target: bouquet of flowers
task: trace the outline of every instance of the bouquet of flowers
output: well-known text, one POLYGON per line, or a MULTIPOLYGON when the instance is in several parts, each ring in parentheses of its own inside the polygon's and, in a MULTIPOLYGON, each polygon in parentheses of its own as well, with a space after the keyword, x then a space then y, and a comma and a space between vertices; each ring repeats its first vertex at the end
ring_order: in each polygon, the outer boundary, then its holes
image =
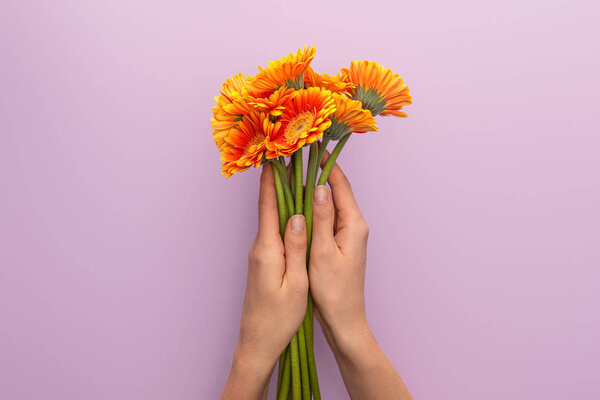
MULTIPOLYGON (((368 61, 352 61, 349 68, 344 68, 335 76, 314 72, 310 65, 316 50, 314 46, 304 48, 277 61, 270 62, 267 68, 260 68, 256 76, 246 76, 240 73, 227 79, 223 85, 219 96, 215 96, 214 116, 211 121, 215 143, 221 154, 223 174, 229 178, 235 173, 266 163, 272 164, 279 211, 280 232, 283 237, 288 218, 296 214, 305 214, 308 244, 310 250, 312 231, 313 190, 316 184, 325 184, 332 168, 342 149, 353 133, 364 133, 377 130, 376 115, 403 117, 407 116, 401 109, 412 102, 408 89, 399 75, 377 63, 368 61), (317 182, 317 176, 324 152, 330 141, 338 141, 325 164, 317 182), (307 167, 304 173, 303 152, 305 146, 309 147, 307 167)), ((295 400, 321 399, 315 361, 313 341, 313 301, 309 291, 304 321, 281 356, 279 362, 277 398, 287 400, 290 395, 295 400)))

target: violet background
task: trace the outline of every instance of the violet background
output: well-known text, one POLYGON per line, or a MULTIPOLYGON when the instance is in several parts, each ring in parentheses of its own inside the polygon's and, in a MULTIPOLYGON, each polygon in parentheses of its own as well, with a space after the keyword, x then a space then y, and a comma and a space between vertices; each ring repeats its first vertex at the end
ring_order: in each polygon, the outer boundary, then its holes
MULTIPOLYGON (((417 399, 600 399, 600 183, 598 9, 593 1, 324 1, 28 1, 2 0, 0 10, 0 398, 10 400, 41 399, 216 399, 225 380, 237 334, 245 281, 247 251, 256 229, 257 170, 224 180, 209 125, 213 97, 229 74, 247 73, 306 44, 316 44, 315 70, 334 73, 354 59, 376 60, 403 75, 415 99, 406 119, 380 118, 381 133, 353 137, 340 159, 371 228, 367 282, 368 317, 376 336, 417 399)), ((332 356, 317 329, 318 366, 325 400, 348 398, 332 356)))

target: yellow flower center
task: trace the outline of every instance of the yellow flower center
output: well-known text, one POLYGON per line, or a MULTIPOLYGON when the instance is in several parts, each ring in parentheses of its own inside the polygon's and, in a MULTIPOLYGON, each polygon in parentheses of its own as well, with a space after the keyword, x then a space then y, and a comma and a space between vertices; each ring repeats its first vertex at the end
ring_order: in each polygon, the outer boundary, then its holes
POLYGON ((315 115, 310 112, 305 112, 297 116, 291 121, 290 121, 285 130, 284 135, 288 143, 294 143, 301 137, 309 131, 313 126, 315 119, 315 115))

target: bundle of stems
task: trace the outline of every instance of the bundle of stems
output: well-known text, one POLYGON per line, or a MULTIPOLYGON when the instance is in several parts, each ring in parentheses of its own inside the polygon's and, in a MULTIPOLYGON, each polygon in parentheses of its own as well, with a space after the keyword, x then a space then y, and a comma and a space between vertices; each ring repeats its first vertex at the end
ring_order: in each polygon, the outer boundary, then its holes
MULTIPOLYGON (((277 197, 281 238, 283 239, 288 219, 295 214, 303 214, 306 222, 307 242, 307 268, 309 262, 312 234, 313 192, 316 184, 324 186, 340 152, 351 135, 350 133, 340 139, 323 167, 321 174, 317 183, 317 175, 322 158, 330 138, 325 135, 321 143, 313 142, 310 146, 305 183, 303 169, 303 148, 298 149, 291 157, 287 165, 284 157, 270 160, 274 173, 274 180, 277 197), (290 172, 288 176, 288 166, 290 172)), ((287 347, 280 356, 277 385, 277 400, 302 400, 321 399, 314 352, 314 322, 313 301, 309 288, 305 317, 298 331, 292 338, 287 347)))

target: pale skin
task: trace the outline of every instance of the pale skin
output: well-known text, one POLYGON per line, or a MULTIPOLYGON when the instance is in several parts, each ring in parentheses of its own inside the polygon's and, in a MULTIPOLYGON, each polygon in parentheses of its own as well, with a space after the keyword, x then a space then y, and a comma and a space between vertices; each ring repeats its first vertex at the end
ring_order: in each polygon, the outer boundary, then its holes
POLYGON ((314 188, 313 235, 308 272, 306 268, 306 227, 303 215, 295 215, 288 221, 283 242, 279 233, 277 203, 271 166, 265 165, 261 175, 259 201, 259 229, 249 254, 247 283, 239 337, 234 353, 231 371, 221 396, 221 400, 262 400, 267 398, 268 383, 279 356, 301 324, 305 313, 309 282, 315 305, 315 314, 338 365, 342 377, 351 399, 396 400, 413 399, 398 373, 377 342, 367 322, 364 293, 367 243, 369 228, 359 209, 348 180, 337 163, 333 168, 328 180, 331 190, 322 185, 314 188))

